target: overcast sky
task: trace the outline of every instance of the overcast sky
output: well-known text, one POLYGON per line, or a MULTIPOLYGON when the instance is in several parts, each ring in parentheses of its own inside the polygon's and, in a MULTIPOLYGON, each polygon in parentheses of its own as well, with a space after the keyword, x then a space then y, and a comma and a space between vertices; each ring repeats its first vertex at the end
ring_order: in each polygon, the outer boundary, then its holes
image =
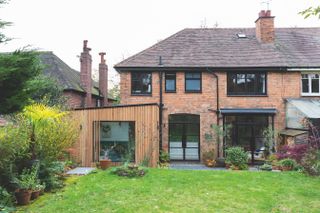
MULTIPOLYGON (((196 28, 202 25, 209 27, 253 27, 259 11, 268 7, 264 0, 89 0, 11 0, 8 5, 3 5, 0 9, 0 19, 13 22, 13 26, 9 27, 4 31, 7 36, 15 38, 14 40, 5 45, 0 45, 0 52, 12 51, 27 45, 43 50, 53 51, 59 57, 74 69, 79 70, 79 60, 78 56, 82 50, 82 40, 88 40, 88 46, 92 48, 93 68, 97 69, 99 61, 98 52, 105 51, 108 66, 110 71, 109 78, 114 78, 115 73, 112 66, 124 59, 185 28, 196 28)), ((275 17, 275 27, 320 27, 320 20, 313 18, 305 19, 297 13, 310 6, 320 4, 320 0, 274 0, 268 5, 275 17)))

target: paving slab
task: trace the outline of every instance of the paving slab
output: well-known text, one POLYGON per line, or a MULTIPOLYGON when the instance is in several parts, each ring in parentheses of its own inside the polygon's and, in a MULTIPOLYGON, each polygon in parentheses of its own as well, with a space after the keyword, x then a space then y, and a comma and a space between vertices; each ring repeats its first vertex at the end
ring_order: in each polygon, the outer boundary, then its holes
MULTIPOLYGON (((203 164, 197 163, 181 163, 179 162, 177 163, 173 162, 175 163, 170 163, 169 169, 184 170, 213 170, 224 171, 229 170, 223 167, 208 167, 203 164)), ((249 171, 257 171, 259 170, 255 167, 249 167, 249 171)))
POLYGON ((77 168, 70 170, 65 174, 70 175, 86 175, 90 173, 91 172, 97 168, 89 167, 77 167, 77 168))

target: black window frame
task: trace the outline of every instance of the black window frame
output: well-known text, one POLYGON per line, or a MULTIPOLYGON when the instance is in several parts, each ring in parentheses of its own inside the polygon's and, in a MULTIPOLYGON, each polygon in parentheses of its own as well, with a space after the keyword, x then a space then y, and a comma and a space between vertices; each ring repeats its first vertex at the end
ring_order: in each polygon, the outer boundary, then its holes
POLYGON ((202 93, 202 73, 200 72, 185 72, 185 93, 202 93), (200 82, 200 90, 187 90, 187 80, 199 80, 200 82), (198 78, 187 78, 187 74, 198 74, 201 76, 198 78))
POLYGON ((134 96, 152 96, 152 72, 146 72, 142 71, 144 72, 140 71, 142 72, 131 72, 131 95, 134 96), (150 74, 150 83, 151 87, 150 92, 139 93, 135 92, 134 93, 133 84, 134 86, 133 82, 136 81, 133 76, 137 74, 150 74))
POLYGON ((165 92, 168 93, 176 93, 176 72, 165 72, 165 92), (167 79, 170 80, 174 80, 174 90, 168 90, 167 87, 167 79), (166 77, 170 75, 171 76, 175 76, 171 78, 166 77))
MULTIPOLYGON (((268 81, 267 79, 268 73, 266 72, 256 71, 256 72, 238 71, 240 72, 228 72, 227 75, 227 83, 226 81, 227 87, 227 96, 267 96, 267 85, 268 81), (257 78, 257 75, 264 75, 264 86, 265 84, 264 92, 258 92, 258 85, 259 84, 255 83, 254 88, 255 86, 255 91, 253 92, 238 92, 230 91, 229 83, 231 79, 230 79, 232 74, 237 76, 238 74, 245 75, 245 87, 247 87, 247 79, 248 79, 247 75, 250 74, 254 74, 255 76, 255 82, 262 78, 261 77, 257 78)), ((236 79, 238 79, 237 77, 236 79)))

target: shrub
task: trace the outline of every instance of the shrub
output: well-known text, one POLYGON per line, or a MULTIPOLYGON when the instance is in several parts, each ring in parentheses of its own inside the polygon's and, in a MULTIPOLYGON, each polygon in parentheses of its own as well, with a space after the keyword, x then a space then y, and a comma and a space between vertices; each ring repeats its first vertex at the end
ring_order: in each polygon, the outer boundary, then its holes
POLYGON ((64 181, 64 176, 63 176, 65 164, 62 162, 56 161, 54 162, 49 162, 51 163, 46 162, 42 162, 40 165, 39 178, 43 186, 44 184, 45 186, 45 190, 48 191, 49 191, 61 188, 64 186, 63 179, 64 181))
POLYGON ((205 160, 214 160, 215 158, 215 154, 214 150, 212 150, 210 151, 204 152, 202 155, 202 159, 205 160))
POLYGON ((29 190, 34 189, 38 182, 38 174, 39 164, 34 164, 31 169, 24 169, 21 174, 17 177, 14 177, 12 182, 17 185, 17 189, 22 190, 29 190))
POLYGON ((305 172, 309 174, 309 175, 318 176, 320 175, 320 150, 309 149, 305 156, 303 158, 301 162, 302 167, 303 167, 305 172))
POLYGON ((12 172, 17 172, 16 162, 23 160, 28 157, 28 152, 27 152, 29 144, 29 133, 24 125, 17 125, 22 121, 18 119, 4 127, 0 127, 0 181, 0 185, 4 185, 8 186, 11 180, 12 172))
POLYGON ((225 160, 227 164, 231 164, 231 165, 239 168, 240 169, 246 169, 247 167, 248 158, 248 154, 244 151, 242 147, 231 147, 227 149, 226 150, 226 160, 225 160))
POLYGON ((170 158, 169 153, 163 150, 161 150, 160 153, 159 159, 160 163, 166 163, 170 162, 170 158))
POLYGON ((281 168, 286 168, 290 170, 294 169, 297 164, 295 160, 288 158, 284 159, 283 159, 279 161, 279 166, 280 164, 281 168))
POLYGON ((308 144, 299 144, 295 145, 291 145, 291 146, 286 145, 281 147, 276 155, 278 156, 276 157, 280 160, 288 158, 293 159, 297 162, 301 162, 301 161, 303 157, 306 153, 308 148, 308 144))
POLYGON ((32 159, 38 159, 48 161, 55 161, 62 157, 66 149, 71 147, 76 140, 78 136, 78 129, 77 121, 73 118, 68 113, 61 110, 57 107, 49 107, 42 104, 32 104, 34 105, 26 106, 24 110, 19 116, 26 120, 30 133, 30 141, 29 150, 32 155, 32 159))
POLYGON ((266 171, 272 171, 272 165, 268 164, 264 163, 266 164, 264 164, 258 168, 261 170, 266 171))
POLYGON ((131 163, 130 164, 126 164, 122 166, 113 168, 111 171, 113 174, 117 174, 118 176, 133 177, 140 177, 145 175, 147 171, 146 169, 142 168, 135 164, 131 163))
POLYGON ((0 212, 10 212, 14 211, 13 204, 13 200, 14 200, 13 196, 9 193, 8 193, 6 189, 5 189, 0 186, 0 212))

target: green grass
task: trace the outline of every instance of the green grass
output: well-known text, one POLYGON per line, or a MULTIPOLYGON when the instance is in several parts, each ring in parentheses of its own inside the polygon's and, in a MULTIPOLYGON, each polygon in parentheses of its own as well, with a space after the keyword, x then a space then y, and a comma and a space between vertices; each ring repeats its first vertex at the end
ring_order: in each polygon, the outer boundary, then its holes
POLYGON ((77 178, 70 179, 67 186, 62 191, 52 194, 46 194, 30 205, 19 210, 25 212, 48 213, 53 212, 57 213, 72 212, 166 212, 320 212, 320 179, 310 177, 294 172, 275 173, 271 172, 225 171, 191 171, 156 169, 150 169, 148 174, 144 177, 131 179, 114 175, 104 171, 77 178))

